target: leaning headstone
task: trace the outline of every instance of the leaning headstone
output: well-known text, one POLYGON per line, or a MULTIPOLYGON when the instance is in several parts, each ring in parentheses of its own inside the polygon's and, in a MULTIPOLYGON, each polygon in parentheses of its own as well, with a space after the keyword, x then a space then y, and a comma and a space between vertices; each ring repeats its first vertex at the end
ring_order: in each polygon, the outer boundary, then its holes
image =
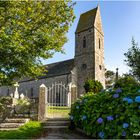
POLYGON ((43 121, 45 119, 46 115, 46 95, 47 89, 45 85, 43 83, 40 87, 39 92, 39 99, 38 112, 38 121, 43 121))

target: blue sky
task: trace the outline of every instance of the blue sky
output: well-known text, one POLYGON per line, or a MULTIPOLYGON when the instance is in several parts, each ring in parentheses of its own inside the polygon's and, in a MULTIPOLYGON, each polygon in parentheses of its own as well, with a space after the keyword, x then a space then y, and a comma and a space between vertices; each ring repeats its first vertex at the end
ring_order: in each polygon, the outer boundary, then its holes
POLYGON ((70 28, 68 33, 67 36, 69 40, 64 46, 65 52, 65 54, 57 53, 55 54, 53 58, 44 61, 44 64, 47 64, 60 61, 66 60, 74 57, 75 41, 75 32, 80 15, 81 14, 96 7, 98 3, 100 4, 100 8, 103 26, 104 33, 105 37, 105 45, 104 43, 105 49, 105 64, 106 68, 114 71, 118 66, 120 74, 127 72, 129 68, 128 68, 124 62, 125 56, 124 58, 124 53, 131 47, 131 43, 132 35, 136 41, 140 43, 140 2, 138 1, 114 1, 116 2, 110 1, 104 1, 100 2, 91 0, 89 1, 81 0, 83 1, 76 1, 76 5, 74 6, 74 10, 76 17, 75 21, 74 22, 70 28))

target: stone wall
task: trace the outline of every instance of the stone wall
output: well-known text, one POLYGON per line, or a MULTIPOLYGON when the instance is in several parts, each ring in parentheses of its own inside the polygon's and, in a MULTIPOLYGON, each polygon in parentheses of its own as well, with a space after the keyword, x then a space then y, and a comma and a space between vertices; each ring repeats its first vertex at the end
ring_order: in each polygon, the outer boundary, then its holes
MULTIPOLYGON (((104 37, 101 20, 100 11, 99 7, 98 6, 95 17, 95 21, 91 22, 89 21, 91 20, 87 19, 92 25, 86 29, 85 29, 80 32, 76 32, 75 37, 75 66, 77 70, 77 88, 78 96, 79 96, 85 92, 84 87, 83 87, 86 80, 89 79, 94 79, 100 81, 103 85, 105 88, 105 76, 104 57, 104 37), (86 45, 85 47, 83 46, 84 42, 83 43, 84 37, 86 40, 86 45), (100 44, 99 42, 100 39, 100 44)), ((84 28, 84 23, 80 23, 80 19, 78 24, 82 24, 84 28)), ((87 16, 89 16, 88 14, 91 12, 87 12, 87 16)), ((85 14, 86 16, 86 13, 85 14)))
MULTIPOLYGON (((67 85, 72 81, 72 77, 71 74, 65 74, 67 75, 62 75, 54 77, 51 77, 43 79, 35 80, 27 81, 19 83, 20 86, 19 86, 18 90, 20 94, 22 93, 27 96, 30 97, 34 98, 37 97, 38 97, 39 90, 39 86, 42 84, 44 84, 47 88, 47 86, 51 86, 52 83, 56 82, 60 83, 58 82, 62 82, 62 83, 67 85)), ((14 87, 0 87, 0 96, 6 96, 9 91, 9 95, 11 93, 14 93, 14 87)))
POLYGON ((84 87, 83 87, 86 80, 92 78, 94 78, 94 60, 93 56, 94 52, 93 53, 94 49, 93 51, 94 43, 94 37, 93 28, 90 29, 82 32, 81 32, 75 35, 75 41, 76 39, 75 44, 75 66, 77 69, 77 86, 78 96, 79 96, 85 92, 84 87), (83 44, 83 40, 84 36, 86 39, 86 46, 84 49, 83 44))
POLYGON ((105 87, 105 72, 104 57, 104 35, 102 27, 102 23, 100 14, 100 10, 99 6, 96 14, 96 15, 94 27, 95 44, 95 50, 93 51, 95 51, 94 55, 95 59, 94 66, 95 64, 95 80, 97 80, 101 82, 104 87, 105 87))

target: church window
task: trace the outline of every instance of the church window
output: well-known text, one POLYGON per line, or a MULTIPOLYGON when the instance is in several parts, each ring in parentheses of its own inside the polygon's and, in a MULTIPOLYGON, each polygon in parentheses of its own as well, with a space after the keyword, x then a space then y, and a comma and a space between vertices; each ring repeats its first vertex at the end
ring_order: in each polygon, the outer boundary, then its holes
POLYGON ((103 68, 101 67, 103 66, 99 65, 100 70, 103 68))
POLYGON ((83 48, 86 48, 86 37, 84 35, 83 42, 83 48))
POLYGON ((101 47, 101 42, 99 37, 99 50, 101 47))
POLYGON ((33 97, 33 88, 31 88, 31 97, 33 97))
POLYGON ((85 64, 84 65, 83 63, 82 68, 84 71, 87 67, 87 65, 85 64))

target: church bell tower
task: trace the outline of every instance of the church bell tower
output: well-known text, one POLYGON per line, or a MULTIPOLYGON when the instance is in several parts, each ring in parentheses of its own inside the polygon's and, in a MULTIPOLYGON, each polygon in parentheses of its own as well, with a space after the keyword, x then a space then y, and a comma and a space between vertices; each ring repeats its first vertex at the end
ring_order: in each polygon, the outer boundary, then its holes
POLYGON ((83 87, 86 80, 89 79, 94 79, 100 81, 105 88, 105 75, 104 56, 104 34, 103 32, 99 6, 96 8, 86 12, 86 13, 81 14, 78 24, 75 34, 75 65, 77 72, 77 90, 78 96, 85 93, 84 87, 83 87))

